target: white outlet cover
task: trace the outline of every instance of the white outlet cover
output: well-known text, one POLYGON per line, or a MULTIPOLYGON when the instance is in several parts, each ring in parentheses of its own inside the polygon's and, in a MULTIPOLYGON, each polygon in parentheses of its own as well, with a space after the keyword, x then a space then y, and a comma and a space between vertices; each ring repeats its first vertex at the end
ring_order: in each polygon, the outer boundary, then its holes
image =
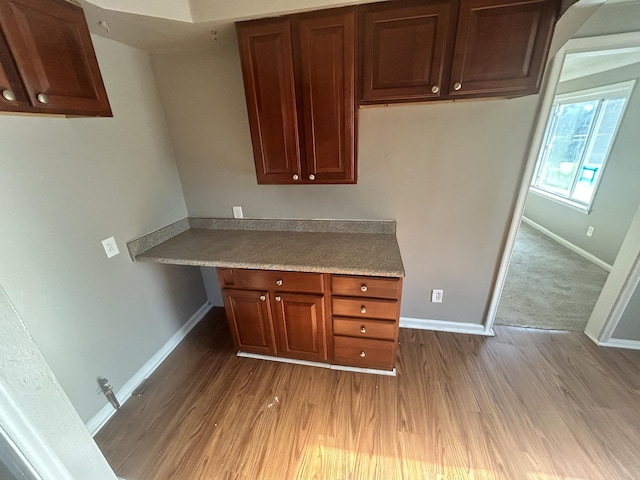
POLYGON ((232 207, 233 213, 233 217, 237 219, 239 218, 243 218, 243 211, 241 206, 234 206, 232 207))
POLYGON ((107 258, 111 258, 119 254, 120 253, 114 237, 113 236, 106 239, 102 240, 102 244, 104 248, 107 258))

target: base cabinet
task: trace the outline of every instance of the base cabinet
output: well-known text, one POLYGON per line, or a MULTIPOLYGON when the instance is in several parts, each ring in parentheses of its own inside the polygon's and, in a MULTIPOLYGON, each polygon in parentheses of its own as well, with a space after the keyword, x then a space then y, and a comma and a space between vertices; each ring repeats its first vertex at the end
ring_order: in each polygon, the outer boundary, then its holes
POLYGON ((234 343, 237 349, 243 352, 355 367, 391 370, 395 367, 402 279, 398 278, 375 277, 218 268, 218 277, 224 300, 226 313, 234 343))

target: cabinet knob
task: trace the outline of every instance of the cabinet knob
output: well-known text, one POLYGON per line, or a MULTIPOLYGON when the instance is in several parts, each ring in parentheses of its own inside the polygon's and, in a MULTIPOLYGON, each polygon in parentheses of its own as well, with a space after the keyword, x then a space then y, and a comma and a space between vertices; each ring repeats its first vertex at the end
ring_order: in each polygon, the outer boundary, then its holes
POLYGON ((439 93, 439 86, 435 85, 433 87, 432 85, 431 91, 434 95, 435 94, 439 93))
POLYGON ((368 289, 368 288, 364 283, 360 288, 362 292, 366 292, 368 289))
POLYGON ((276 284, 279 286, 283 285, 283 281, 284 280, 280 279, 276 281, 276 284))
POLYGON ((460 82, 456 82, 453 87, 453 88, 455 91, 459 91, 462 87, 461 83, 460 82))
POLYGON ((314 174, 310 174, 309 176, 309 180, 313 180, 312 181, 316 179, 314 178, 316 178, 314 174))
POLYGON ((367 333, 366 332, 366 328, 365 326, 361 326, 360 332, 363 334, 367 333))
POLYGON ((363 314, 367 312, 365 311, 367 311, 365 306, 363 304, 360 309, 361 313, 363 313, 363 314))
POLYGON ((279 302, 281 301, 281 297, 280 296, 276 296, 275 299, 275 300, 279 302))
POLYGON ((41 93, 37 95, 37 99, 40 103, 45 104, 49 103, 49 97, 45 94, 41 93))
POLYGON ((261 301, 265 301, 266 300, 266 296, 264 295, 262 295, 259 297, 261 301))
POLYGON ((6 89, 2 91, 2 95, 6 100, 11 101, 15 101, 16 99, 14 92, 10 90, 6 89))
POLYGON ((297 181, 299 178, 300 177, 296 174, 293 175, 293 180, 297 181))
POLYGON ((363 351, 360 352, 360 357, 363 357, 363 359, 366 355, 367 354, 363 351))

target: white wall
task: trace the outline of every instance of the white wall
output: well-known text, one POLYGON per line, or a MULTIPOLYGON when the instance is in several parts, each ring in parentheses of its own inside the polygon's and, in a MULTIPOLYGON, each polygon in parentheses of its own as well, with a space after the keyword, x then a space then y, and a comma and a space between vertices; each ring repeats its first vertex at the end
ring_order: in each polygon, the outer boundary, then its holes
POLYGON ((0 373, 0 427, 10 438, 27 460, 45 480, 89 479, 94 480, 116 480, 114 474, 63 391, 31 336, 0 285, 0 373))
POLYGON ((186 210, 172 149, 148 56, 141 51, 95 36, 94 43, 114 115, 109 119, 86 118, 71 119, 18 116, 0 116, 0 219, 2 227, 0 238, 0 280, 83 421, 87 421, 107 403, 97 391, 96 377, 105 375, 117 390, 158 350, 206 300, 198 269, 133 263, 126 252, 125 242, 186 216, 186 210), (113 234, 122 253, 108 261, 99 241, 113 234))
POLYGON ((329 186, 258 186, 256 181, 238 51, 235 42, 217 42, 209 51, 153 56, 152 60, 175 151, 189 215, 230 217, 232 205, 242 205, 247 217, 393 219, 398 221, 397 235, 406 271, 401 315, 407 317, 478 323, 483 322, 499 258, 525 158, 538 100, 537 95, 516 99, 398 106, 359 110, 359 176, 357 185, 329 186), (429 291, 434 288, 444 288, 444 304, 429 304, 429 291), (177 96, 176 91, 190 93, 177 96))
POLYGON ((591 211, 588 215, 535 193, 529 193, 524 215, 549 230, 602 260, 609 265, 613 264, 640 201, 640 161, 638 157, 638 128, 640 124, 640 63, 563 83, 558 86, 558 93, 566 93, 635 79, 637 83, 629 102, 610 153, 591 211), (588 226, 595 226, 593 237, 587 237, 586 233, 588 226))

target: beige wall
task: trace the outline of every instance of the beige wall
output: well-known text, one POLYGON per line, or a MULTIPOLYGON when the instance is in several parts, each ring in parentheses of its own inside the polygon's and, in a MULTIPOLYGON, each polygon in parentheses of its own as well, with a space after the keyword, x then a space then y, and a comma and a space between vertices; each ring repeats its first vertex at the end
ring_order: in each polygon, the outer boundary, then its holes
POLYGON ((186 211, 172 149, 148 56, 141 51, 95 36, 94 42, 115 118, 72 119, 16 116, 0 116, 0 215, 2 230, 0 237, 0 280, 83 421, 87 421, 107 403, 97 391, 96 377, 106 376, 117 390, 166 342, 206 299, 199 271, 195 269, 133 263, 126 252, 126 241, 184 217, 186 211), (100 240, 114 235, 122 254, 107 260, 100 240))
MULTIPOLYGON (((610 265, 614 262, 640 201, 640 163, 637 156, 638 146, 638 128, 640 124, 640 87, 636 84, 614 142, 591 211, 588 215, 542 196, 533 193, 529 194, 525 211, 525 216, 610 265), (586 233, 588 226, 595 226, 593 237, 587 237, 586 233)), ((630 66, 564 83, 558 86, 558 93, 566 93, 631 80, 640 81, 640 63, 630 66)))
POLYGON ((256 182, 237 45, 233 42, 218 42, 210 50, 185 54, 153 56, 152 60, 174 147, 188 211, 191 216, 231 216, 232 205, 241 205, 248 217, 394 219, 399 223, 397 235, 406 270, 403 298, 402 315, 408 317, 463 322, 481 323, 484 319, 501 249, 523 166, 538 100, 537 95, 518 99, 368 108, 359 111, 359 176, 357 185, 333 186, 259 186, 256 182), (444 301, 441 305, 431 304, 428 299, 432 288, 444 288, 444 301))

